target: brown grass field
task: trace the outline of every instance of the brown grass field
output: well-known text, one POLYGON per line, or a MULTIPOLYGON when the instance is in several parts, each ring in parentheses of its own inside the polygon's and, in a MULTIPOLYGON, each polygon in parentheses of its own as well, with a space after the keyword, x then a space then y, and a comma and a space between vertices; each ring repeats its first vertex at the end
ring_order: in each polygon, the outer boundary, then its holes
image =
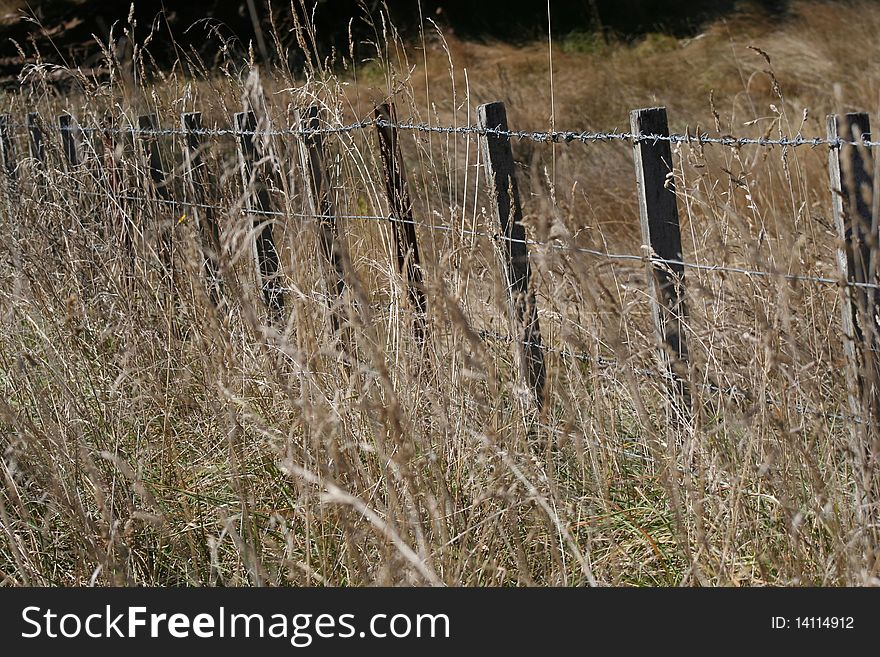
MULTIPOLYGON (((38 110, 46 126, 48 163, 44 172, 28 156, 26 131, 15 131, 18 182, 5 181, 0 230, 0 578, 5 585, 318 585, 609 586, 872 585, 880 583, 875 469, 861 477, 855 453, 876 439, 865 418, 851 415, 841 324, 842 286, 693 269, 686 274, 694 415, 683 426, 671 421, 643 263, 594 257, 572 246, 642 255, 631 143, 624 141, 558 144, 514 140, 540 321, 547 352, 548 402, 542 414, 531 411, 508 343, 478 333, 512 334, 494 240, 478 233, 497 233, 477 135, 401 132, 428 299, 428 335, 423 345, 411 337, 412 314, 395 260, 375 128, 326 136, 330 183, 351 287, 337 309, 345 318, 342 341, 332 335, 318 238, 296 135, 264 137, 268 158, 257 170, 270 179, 286 292, 283 324, 271 326, 254 282, 252 223, 241 212, 250 182, 242 182, 232 135, 206 136, 212 204, 218 205, 226 308, 217 311, 205 295, 197 226, 204 212, 139 199, 146 167, 137 145, 86 132, 84 166, 64 163, 55 116, 68 111, 84 126, 128 126, 153 111, 164 128, 177 128, 181 112, 202 111, 206 128, 229 128, 233 113, 253 107, 265 129, 291 126, 295 110, 318 104, 329 127, 371 117, 375 103, 394 101, 400 120, 444 126, 474 125, 478 104, 503 100, 513 129, 628 130, 630 109, 665 105, 672 131, 744 136, 824 136, 827 113, 877 110, 880 99, 880 8, 874 2, 793 3, 791 18, 774 24, 756 12, 740 13, 685 41, 656 33, 630 44, 577 36, 519 46, 463 42, 426 24, 422 38, 405 43, 377 17, 375 44, 321 63, 308 58, 305 71, 260 67, 218 47, 218 64, 201 64, 185 54, 172 70, 153 70, 147 42, 127 58, 108 52, 109 79, 35 64, 22 71, 20 90, 3 92, 0 108, 18 122, 38 110), (174 286, 162 272, 160 230, 172 231, 174 286), (127 220, 137 231, 130 251, 120 236, 127 220)), ((815 278, 838 276, 826 146, 794 148, 676 144, 673 157, 685 260, 815 278)), ((188 200, 180 135, 160 137, 174 199, 188 200)), ((301 27, 301 43, 309 51, 309 26, 301 27)))

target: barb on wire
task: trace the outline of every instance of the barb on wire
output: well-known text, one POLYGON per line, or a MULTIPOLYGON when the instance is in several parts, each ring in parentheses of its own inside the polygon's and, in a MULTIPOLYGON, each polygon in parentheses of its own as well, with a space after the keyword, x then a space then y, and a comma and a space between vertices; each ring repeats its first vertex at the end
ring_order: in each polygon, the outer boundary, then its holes
POLYGON ((843 145, 853 145, 869 147, 880 146, 880 142, 873 142, 869 140, 848 141, 843 139, 830 139, 819 137, 805 137, 799 133, 793 137, 765 138, 740 137, 729 135, 714 137, 706 133, 661 135, 611 131, 578 131, 564 130, 544 131, 502 130, 495 128, 483 128, 476 126, 435 126, 422 123, 393 123, 379 119, 376 124, 402 130, 446 134, 469 134, 486 135, 539 142, 555 143, 625 141, 637 143, 665 141, 698 145, 715 144, 733 147, 750 145, 795 147, 802 146, 818 147, 824 144, 838 149, 843 145))
MULTIPOLYGON (((209 136, 238 136, 245 135, 268 136, 308 136, 320 134, 324 135, 343 134, 363 130, 376 125, 375 120, 367 119, 350 124, 313 129, 289 128, 254 130, 242 130, 235 128, 202 128, 198 129, 168 128, 143 128, 131 126, 117 128, 113 127, 79 126, 59 127, 60 131, 79 131, 85 133, 161 136, 184 136, 188 135, 209 136)), ((17 128, 26 128, 25 124, 11 124, 17 128)))

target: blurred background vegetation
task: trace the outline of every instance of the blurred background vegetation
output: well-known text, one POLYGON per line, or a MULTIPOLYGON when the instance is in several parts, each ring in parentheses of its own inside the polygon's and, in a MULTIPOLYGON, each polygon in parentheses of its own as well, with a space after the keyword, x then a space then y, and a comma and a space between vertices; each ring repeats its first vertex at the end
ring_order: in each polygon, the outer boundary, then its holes
MULTIPOLYGON (((381 15, 387 15, 405 38, 417 39, 422 25, 433 30, 432 21, 446 33, 471 40, 519 43, 546 37, 548 28, 548 4, 540 0, 416 0, 298 0, 270 3, 265 0, 206 0, 202 2, 179 2, 172 0, 137 0, 132 8, 131 0, 0 0, 0 67, 9 76, 39 53, 43 61, 64 65, 90 66, 101 60, 99 42, 108 43, 111 33, 119 37, 133 15, 135 36, 140 43, 152 31, 150 52, 160 65, 170 65, 176 58, 172 40, 186 50, 193 48, 209 61, 212 53, 217 53, 220 37, 245 52, 253 41, 258 56, 276 57, 275 44, 267 37, 261 51, 258 31, 268 31, 273 21, 291 40, 282 47, 295 46, 294 13, 309 15, 315 26, 316 47, 323 58, 350 51, 350 37, 357 44, 374 36, 373 23, 381 26, 381 15)), ((736 10, 757 9, 776 19, 785 18, 788 2, 782 0, 550 0, 550 25, 555 38, 569 39, 580 46, 599 40, 632 40, 656 31, 683 37, 697 33, 703 25, 736 10)))

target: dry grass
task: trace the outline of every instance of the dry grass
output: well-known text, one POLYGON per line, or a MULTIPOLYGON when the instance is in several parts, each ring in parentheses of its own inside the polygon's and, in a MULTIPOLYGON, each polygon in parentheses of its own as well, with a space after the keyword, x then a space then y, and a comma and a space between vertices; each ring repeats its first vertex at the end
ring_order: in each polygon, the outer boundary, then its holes
MULTIPOLYGON (((208 139, 213 202, 230 210, 220 214, 228 311, 216 312, 204 294, 195 215, 148 202, 116 201, 98 161, 109 162, 96 135, 90 164, 71 170, 51 136, 46 186, 19 135, 20 193, 7 194, 0 251, 0 439, 2 446, 0 569, 5 584, 616 585, 877 584, 877 531, 857 504, 850 445, 864 425, 840 417, 849 413, 840 330, 840 291, 833 286, 687 271, 696 412, 690 425, 676 428, 667 421, 665 390, 658 365, 642 266, 540 245, 531 249, 542 329, 548 345, 593 356, 583 360, 549 352, 549 407, 539 418, 526 411, 507 343, 480 340, 477 330, 507 334, 505 295, 492 242, 471 232, 495 232, 476 139, 417 133, 402 139, 418 222, 456 230, 419 229, 429 306, 429 338, 423 347, 410 337, 411 316, 385 221, 341 219, 351 291, 343 307, 349 326, 344 358, 331 333, 315 221, 310 218, 297 142, 291 136, 268 139, 264 174, 274 170, 273 202, 289 216, 275 225, 288 290, 283 327, 270 327, 253 282, 252 229, 240 213, 245 194, 230 137, 208 139), (163 278, 157 235, 161 226, 174 226, 175 289, 163 278), (119 241, 125 216, 138 228, 134 263, 119 241), (713 386, 745 390, 745 397, 713 392, 713 386)), ((338 61, 336 74, 313 63, 298 77, 285 70, 262 72, 261 82, 233 58, 214 71, 184 76, 182 66, 147 83, 148 56, 117 67, 109 84, 74 76, 74 90, 55 94, 32 68, 22 91, 1 101, 17 118, 32 107, 48 118, 68 110, 84 124, 136 124, 137 115, 154 110, 164 126, 176 126, 180 112, 202 110, 206 126, 227 127, 232 113, 252 105, 273 126, 289 125, 292 109, 319 103, 333 125, 368 115, 373 103, 393 98, 401 118, 447 125, 473 124, 478 103, 504 99, 515 129, 626 129, 628 109, 665 104, 675 131, 691 128, 741 135, 823 135, 826 112, 875 108, 880 76, 865 67, 876 58, 880 11, 872 5, 795 4, 796 19, 774 27, 755 15, 738 17, 684 43, 656 35, 635 46, 554 42, 552 106, 547 43, 520 48, 447 41, 426 26, 424 43, 405 45, 378 24, 374 61, 338 61)), ((834 276, 836 241, 830 215, 826 149, 677 147, 674 162, 687 259, 797 274, 834 276)), ((632 158, 628 144, 552 145, 516 143, 529 237, 539 241, 640 253, 632 158)), ((328 138, 333 200, 341 216, 387 215, 375 134, 365 131, 328 138)), ((140 188, 146 166, 137 148, 119 145, 117 199, 140 188)), ((180 144, 165 138, 166 162, 174 162, 173 194, 185 200, 180 144)))

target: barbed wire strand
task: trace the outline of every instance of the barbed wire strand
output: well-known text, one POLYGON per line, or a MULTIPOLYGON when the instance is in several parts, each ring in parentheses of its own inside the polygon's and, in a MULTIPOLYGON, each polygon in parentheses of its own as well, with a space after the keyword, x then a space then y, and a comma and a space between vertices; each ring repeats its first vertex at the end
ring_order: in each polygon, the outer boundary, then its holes
MULTIPOLYGON (((304 129, 291 127, 275 129, 253 130, 242 130, 235 128, 203 128, 190 130, 181 128, 158 128, 81 126, 77 125, 58 127, 59 131, 121 135, 170 136, 198 135, 203 136, 296 136, 335 135, 352 133, 374 127, 390 128, 403 131, 452 135, 465 135, 490 136, 545 143, 585 143, 623 141, 632 143, 649 142, 669 142, 675 144, 702 145, 720 145, 730 147, 740 147, 752 145, 763 147, 813 147, 826 146, 837 148, 848 145, 870 148, 880 147, 880 142, 867 139, 848 140, 840 138, 806 137, 800 134, 775 138, 726 135, 713 136, 706 132, 667 135, 624 132, 615 130, 607 131, 591 131, 559 130, 547 131, 505 130, 471 125, 461 126, 442 126, 423 123, 393 122, 381 118, 377 119, 366 119, 343 125, 304 129)), ((16 129, 28 129, 27 125, 19 123, 8 123, 8 127, 16 129)))
MULTIPOLYGON (((654 255, 642 255, 613 253, 589 248, 543 241, 513 238, 505 235, 439 224, 433 224, 383 215, 331 215, 251 209, 243 207, 239 210, 240 214, 282 218, 290 217, 320 220, 342 220, 353 221, 362 220, 408 224, 427 230, 460 234, 487 238, 497 241, 516 243, 568 252, 581 253, 604 259, 677 266, 709 273, 732 274, 765 278, 780 278, 788 281, 871 289, 880 289, 880 284, 847 280, 843 277, 837 278, 757 270, 734 266, 692 262, 680 259, 661 258, 654 255)), ((150 201, 174 206, 217 210, 225 213, 234 212, 234 208, 205 204, 198 204, 168 199, 115 195, 116 199, 145 203, 150 201)), ((97 198, 107 198, 103 194, 81 191, 80 194, 97 198)))

